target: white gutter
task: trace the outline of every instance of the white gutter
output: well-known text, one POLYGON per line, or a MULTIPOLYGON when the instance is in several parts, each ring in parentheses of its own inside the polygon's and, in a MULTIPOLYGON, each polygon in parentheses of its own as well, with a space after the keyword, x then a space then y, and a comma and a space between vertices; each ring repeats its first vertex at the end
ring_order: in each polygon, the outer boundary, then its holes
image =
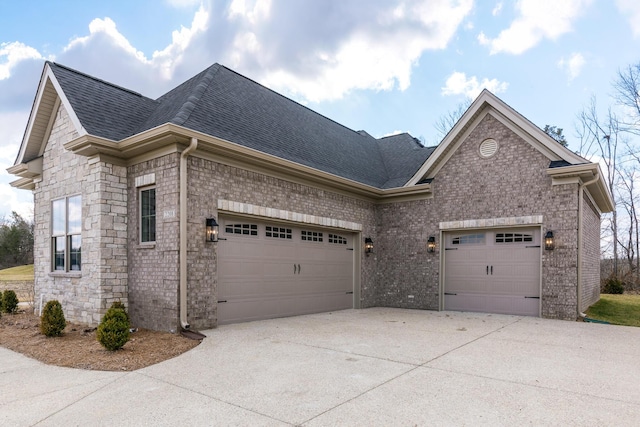
POLYGON ((179 260, 180 267, 179 297, 180 299, 180 323, 182 328, 186 330, 190 328, 187 318, 187 199, 187 157, 198 147, 198 139, 192 136, 190 145, 181 153, 180 162, 180 197, 179 201, 180 219, 179 223, 180 231, 180 256, 179 260))
POLYGON ((597 171, 593 178, 586 182, 579 184, 579 191, 578 223, 578 234, 577 239, 578 243, 577 260, 578 267, 577 276, 577 312, 578 316, 583 318, 587 315, 581 312, 582 294, 581 296, 582 288, 582 254, 583 250, 582 246, 583 220, 583 208, 584 187, 593 183, 599 179, 599 174, 597 171))

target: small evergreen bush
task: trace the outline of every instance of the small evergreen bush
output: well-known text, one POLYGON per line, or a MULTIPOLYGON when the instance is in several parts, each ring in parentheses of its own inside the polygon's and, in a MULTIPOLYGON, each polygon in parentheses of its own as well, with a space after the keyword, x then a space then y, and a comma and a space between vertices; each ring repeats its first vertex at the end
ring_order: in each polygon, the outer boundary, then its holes
POLYGON ((3 293, 4 292, 0 291, 0 316, 1 318, 1 314, 4 310, 3 303, 3 293))
POLYGON ((61 304, 56 300, 50 300, 45 306, 41 318, 40 329, 43 334, 48 337, 60 336, 66 326, 66 320, 65 320, 61 304))
POLYGON ((16 294, 14 290, 6 290, 2 295, 2 311, 6 313, 15 313, 17 310, 19 301, 16 294))
POLYGON ((110 351, 114 351, 120 349, 128 342, 130 333, 130 325, 128 317, 123 304, 119 302, 115 302, 107 311, 97 329, 96 337, 103 347, 110 351))
POLYGON ((614 277, 611 277, 606 280, 604 285, 602 289, 602 293, 609 294, 624 294, 624 284, 621 280, 614 277))

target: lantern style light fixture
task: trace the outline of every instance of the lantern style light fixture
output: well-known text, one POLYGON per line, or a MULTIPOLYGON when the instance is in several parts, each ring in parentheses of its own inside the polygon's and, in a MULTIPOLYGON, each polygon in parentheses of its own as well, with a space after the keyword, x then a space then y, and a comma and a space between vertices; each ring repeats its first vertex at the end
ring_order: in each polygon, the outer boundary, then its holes
POLYGON ((548 250, 553 250, 555 246, 554 236, 552 231, 550 230, 546 232, 545 237, 545 249, 548 250))
POLYGON ((215 218, 206 218, 206 241, 209 242, 215 243, 219 241, 219 226, 215 218))
POLYGON ((373 241, 370 237, 366 237, 364 243, 365 241, 364 249, 365 247, 365 254, 369 255, 369 254, 373 253, 373 247, 374 249, 373 241))
POLYGON ((435 236, 429 236, 427 243, 427 248, 428 252, 432 253, 435 252, 436 245, 435 236))

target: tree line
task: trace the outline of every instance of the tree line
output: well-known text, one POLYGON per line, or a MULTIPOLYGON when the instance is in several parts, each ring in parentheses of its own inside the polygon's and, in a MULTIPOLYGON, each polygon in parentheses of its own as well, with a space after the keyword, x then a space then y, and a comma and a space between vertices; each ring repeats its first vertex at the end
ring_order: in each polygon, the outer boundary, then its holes
POLYGON ((611 214, 605 215, 602 222, 604 239, 607 244, 603 247, 604 275, 622 280, 628 289, 640 290, 640 219, 638 211, 640 204, 640 145, 638 138, 640 134, 640 62, 619 70, 612 84, 612 94, 603 108, 594 95, 577 117, 576 132, 579 142, 579 154, 595 161, 600 160, 602 167, 605 181, 613 197, 615 208, 611 214))
POLYGON ((33 221, 24 218, 14 211, 9 218, 4 218, 0 220, 0 269, 23 265, 32 264, 34 255, 34 226, 33 221))

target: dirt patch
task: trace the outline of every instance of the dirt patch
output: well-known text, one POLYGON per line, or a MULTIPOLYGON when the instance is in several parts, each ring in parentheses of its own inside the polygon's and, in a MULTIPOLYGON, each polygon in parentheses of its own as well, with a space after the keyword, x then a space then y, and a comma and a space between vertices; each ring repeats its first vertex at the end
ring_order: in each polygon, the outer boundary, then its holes
POLYGON ((48 338, 41 334, 39 328, 40 320, 38 316, 24 312, 14 314, 3 314, 0 320, 0 345, 4 347, 51 365, 91 370, 116 371, 131 371, 155 364, 182 354, 198 345, 199 341, 186 338, 176 334, 141 329, 131 334, 130 339, 122 349, 112 352, 105 349, 96 339, 95 330, 90 330, 85 327, 67 322, 63 336, 48 338))

